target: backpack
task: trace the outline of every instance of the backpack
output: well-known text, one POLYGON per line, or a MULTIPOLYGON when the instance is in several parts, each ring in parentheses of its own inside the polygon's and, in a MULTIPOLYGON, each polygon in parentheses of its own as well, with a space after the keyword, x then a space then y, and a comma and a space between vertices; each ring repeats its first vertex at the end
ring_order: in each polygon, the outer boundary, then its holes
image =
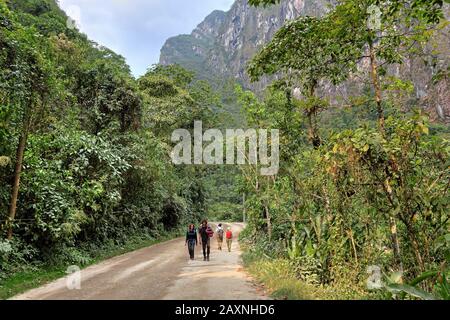
POLYGON ((223 238, 224 232, 225 231, 221 228, 222 229, 218 229, 217 232, 219 237, 222 238, 223 238))
POLYGON ((226 232, 226 238, 228 239, 232 239, 232 233, 230 230, 226 232))
POLYGON ((210 238, 213 237, 214 233, 214 232, 210 226, 208 226, 206 230, 206 232, 210 238))

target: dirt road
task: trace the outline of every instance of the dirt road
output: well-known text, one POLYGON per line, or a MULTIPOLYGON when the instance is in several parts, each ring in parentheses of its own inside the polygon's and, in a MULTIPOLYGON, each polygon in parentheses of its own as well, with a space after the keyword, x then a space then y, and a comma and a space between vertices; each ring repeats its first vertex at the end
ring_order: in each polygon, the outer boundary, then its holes
POLYGON ((209 262, 204 262, 201 253, 201 246, 196 247, 196 257, 194 261, 189 260, 187 249, 184 245, 184 237, 159 244, 119 256, 89 267, 81 271, 80 289, 69 290, 67 286, 68 281, 66 277, 12 298, 18 300, 112 300, 118 299, 133 300, 185 299, 212 299, 237 300, 241 299, 254 300, 267 299, 263 292, 257 288, 243 271, 240 262, 240 253, 237 235, 243 228, 241 223, 232 224, 234 239, 231 253, 225 251, 218 251, 215 238, 211 241, 211 258, 209 262))

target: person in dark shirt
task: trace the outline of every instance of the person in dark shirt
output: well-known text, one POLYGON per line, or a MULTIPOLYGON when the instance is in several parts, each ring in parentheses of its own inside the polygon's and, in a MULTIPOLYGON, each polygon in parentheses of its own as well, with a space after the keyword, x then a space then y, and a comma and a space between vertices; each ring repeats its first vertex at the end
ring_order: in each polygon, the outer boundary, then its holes
POLYGON ((194 224, 190 224, 188 228, 188 230, 186 234, 186 238, 185 247, 187 244, 190 257, 191 260, 194 260, 194 255, 195 247, 197 244, 197 232, 196 232, 194 224))
POLYGON ((203 252, 204 260, 205 261, 209 261, 210 251, 210 226, 208 229, 208 224, 206 220, 204 220, 199 230, 199 242, 201 243, 203 252))

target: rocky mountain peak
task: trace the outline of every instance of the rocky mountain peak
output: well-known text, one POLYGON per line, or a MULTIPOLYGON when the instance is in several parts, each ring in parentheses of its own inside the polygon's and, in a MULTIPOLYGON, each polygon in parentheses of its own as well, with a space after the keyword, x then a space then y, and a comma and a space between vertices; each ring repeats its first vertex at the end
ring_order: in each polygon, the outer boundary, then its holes
MULTIPOLYGON (((333 5, 336 0, 283 0, 280 4, 264 8, 250 6, 247 0, 236 0, 229 11, 225 12, 216 10, 206 17, 193 31, 190 35, 181 35, 168 39, 161 50, 160 64, 179 64, 188 69, 195 71, 198 77, 219 85, 225 79, 233 78, 246 88, 255 91, 260 91, 268 85, 270 79, 264 79, 257 83, 251 83, 245 71, 249 61, 258 51, 261 47, 270 41, 275 33, 287 20, 294 19, 300 16, 323 16, 333 5)), ((390 70, 394 76, 399 76, 412 82, 415 87, 417 103, 426 109, 433 110, 434 118, 450 122, 450 103, 448 97, 445 93, 448 88, 448 79, 443 79, 439 85, 431 85, 432 80, 436 71, 421 59, 406 60, 403 65, 395 66, 390 70)), ((448 31, 448 27, 435 38, 439 45, 440 59, 444 61, 441 65, 448 65, 449 47, 445 35, 448 31)), ((338 89, 349 94, 356 93, 352 88, 361 91, 361 86, 357 81, 344 84, 337 88, 326 85, 322 86, 331 96, 338 89)), ((360 68, 365 69, 363 60, 360 68)))
MULTIPOLYGON (((259 48, 269 41, 286 20, 293 19, 301 15, 312 15, 316 16, 324 14, 331 0, 295 0, 283 1, 278 5, 267 8, 256 8, 250 5, 247 0, 236 0, 228 12, 216 10, 206 17, 193 31, 190 35, 181 35, 168 39, 161 50, 160 64, 167 64, 177 63, 195 71, 200 78, 211 80, 215 78, 235 78, 246 87, 251 88, 256 86, 250 83, 245 73, 246 64, 259 48)), ((265 84, 260 84, 255 87, 260 87, 265 84)))

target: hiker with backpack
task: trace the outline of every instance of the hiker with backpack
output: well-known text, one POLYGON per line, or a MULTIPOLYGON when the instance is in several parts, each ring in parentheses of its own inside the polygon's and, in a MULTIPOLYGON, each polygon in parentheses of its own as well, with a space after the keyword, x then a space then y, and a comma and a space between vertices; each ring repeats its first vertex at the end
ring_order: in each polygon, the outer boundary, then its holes
POLYGON ((219 223, 217 228, 216 231, 217 236, 218 250, 222 251, 222 247, 224 235, 224 230, 221 223, 219 223))
POLYGON ((199 240, 202 245, 203 254, 204 258, 204 261, 209 261, 210 253, 210 238, 213 236, 214 232, 211 227, 208 223, 207 220, 204 220, 199 230, 199 240))
POLYGON ((197 233, 194 224, 190 224, 188 228, 188 230, 186 234, 186 238, 185 247, 186 245, 188 246, 188 250, 190 257, 191 260, 194 260, 194 254, 195 246, 198 244, 197 239, 197 233))
POLYGON ((226 237, 226 241, 229 253, 230 251, 231 253, 231 248, 233 236, 231 229, 231 227, 229 227, 227 228, 226 237))

